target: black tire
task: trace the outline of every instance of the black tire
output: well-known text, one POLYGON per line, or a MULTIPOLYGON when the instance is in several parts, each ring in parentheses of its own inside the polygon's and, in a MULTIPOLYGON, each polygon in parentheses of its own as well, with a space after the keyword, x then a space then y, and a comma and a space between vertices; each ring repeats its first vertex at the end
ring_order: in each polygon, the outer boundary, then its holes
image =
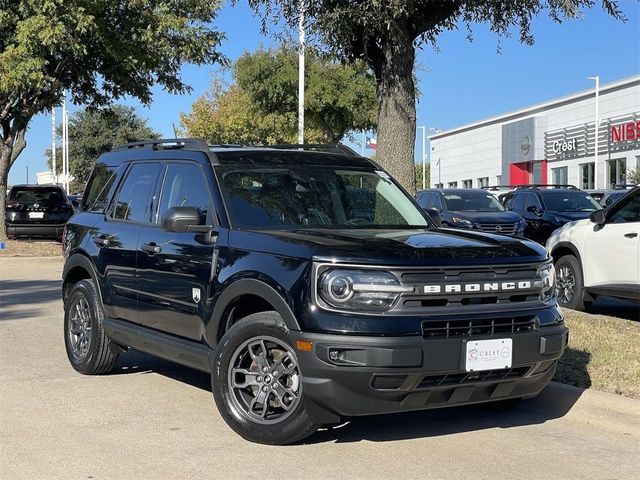
POLYGON ((69 361, 75 370, 85 375, 95 375, 107 373, 113 368, 118 358, 118 354, 113 352, 109 346, 110 340, 105 336, 103 322, 104 316, 98 296, 97 289, 91 280, 82 280, 74 285, 65 303, 64 332, 65 347, 69 361), (86 336, 87 327, 90 327, 90 334, 86 336), (80 320, 83 314, 86 321, 80 320), (78 332, 86 333, 84 337, 78 332))
MULTIPOLYGON (((212 373, 212 391, 216 405, 225 422, 237 433, 245 439, 253 442, 272 445, 284 445, 297 442, 313 434, 320 426, 313 422, 305 404, 295 352, 291 345, 288 331, 279 315, 275 312, 262 312, 247 316, 232 327, 223 337, 215 352, 212 373), (243 368, 259 371, 259 362, 241 353, 246 349, 251 349, 252 342, 256 342, 260 339, 266 339, 267 345, 264 356, 274 358, 274 353, 279 353, 277 342, 283 347, 289 346, 288 351, 282 350, 288 359, 293 358, 295 367, 287 379, 288 381, 294 374, 298 379, 297 387, 291 387, 289 391, 294 391, 298 394, 288 398, 296 398, 295 403, 289 403, 291 410, 285 412, 281 407, 282 403, 269 407, 269 402, 276 403, 275 393, 267 393, 267 406, 265 410, 273 408, 276 412, 271 419, 263 414, 265 421, 250 418, 254 410, 250 407, 251 412, 247 411, 246 405, 242 403, 258 396, 261 388, 266 388, 266 374, 263 378, 256 373, 252 386, 233 389, 229 387, 233 365, 241 365, 237 362, 251 362, 251 366, 243 368), (278 408, 283 412, 278 416, 278 408)), ((284 374, 278 379, 269 380, 274 382, 270 388, 283 379, 284 374)), ((278 362, 271 361, 268 368, 275 367, 278 362)), ((249 375, 243 381, 248 382, 249 375)))
POLYGON ((581 266, 577 258, 572 255, 565 255, 556 261, 555 265, 556 273, 556 287, 558 304, 562 307, 574 310, 585 311, 587 304, 584 299, 584 286, 581 266))

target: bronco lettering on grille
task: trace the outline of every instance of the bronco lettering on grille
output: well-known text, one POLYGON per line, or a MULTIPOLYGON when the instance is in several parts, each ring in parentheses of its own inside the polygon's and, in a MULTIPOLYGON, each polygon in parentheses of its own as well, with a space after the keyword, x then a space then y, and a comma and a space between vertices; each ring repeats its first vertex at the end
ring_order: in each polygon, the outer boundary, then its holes
POLYGON ((425 285, 423 288, 423 293, 428 294, 457 293, 474 293, 497 292, 527 290, 541 288, 542 284, 540 280, 522 280, 518 281, 496 282, 475 283, 457 284, 445 284, 441 285, 435 284, 425 285))

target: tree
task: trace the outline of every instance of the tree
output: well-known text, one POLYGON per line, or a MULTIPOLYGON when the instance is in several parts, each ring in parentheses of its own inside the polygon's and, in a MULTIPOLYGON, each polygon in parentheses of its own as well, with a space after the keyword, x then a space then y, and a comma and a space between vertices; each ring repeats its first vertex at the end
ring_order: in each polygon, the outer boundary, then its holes
MULTIPOLYGON (((435 44, 441 31, 454 29, 461 23, 470 30, 472 23, 487 23, 499 37, 508 36, 513 28, 518 28, 522 43, 532 44, 534 40, 530 30, 532 17, 546 9, 553 20, 559 22, 567 18, 576 18, 582 14, 581 9, 593 7, 593 0, 358 0, 343 1, 335 0, 249 0, 250 5, 263 16, 265 26, 269 21, 278 22, 282 17, 297 29, 301 9, 304 13, 307 32, 314 35, 338 57, 347 61, 364 61, 374 72, 377 84, 378 159, 380 163, 410 191, 415 189, 415 174, 413 166, 416 119, 416 88, 413 75, 416 49, 426 43, 435 44)), ((603 7, 613 18, 624 19, 616 0, 602 0, 603 7)))
MULTIPOLYGON (((129 142, 149 139, 160 138, 159 134, 149 127, 146 120, 138 116, 134 107, 115 105, 104 109, 97 110, 85 109, 74 113, 69 120, 69 167, 70 173, 74 178, 74 185, 82 190, 93 169, 96 160, 101 154, 112 150, 114 146, 129 142)), ((49 169, 52 167, 51 152, 49 148, 46 153, 48 157, 49 169)), ((57 174, 61 173, 61 162, 57 162, 56 166, 57 174)), ((61 159, 61 149, 57 148, 56 155, 61 159)))
MULTIPOLYGON (((296 50, 284 45, 277 49, 259 51, 242 55, 233 66, 233 76, 235 83, 228 88, 218 79, 214 79, 209 91, 195 102, 190 113, 181 113, 181 123, 190 136, 203 137, 213 143, 238 143, 254 145, 276 143, 297 143, 298 78, 296 50)), ((362 62, 351 65, 342 65, 310 48, 306 56, 305 126, 305 141, 309 143, 322 142, 340 142, 349 131, 375 128, 375 80, 362 62)))
MULTIPOLYGON (((356 61, 349 65, 337 63, 335 59, 312 48, 307 48, 305 52, 305 137, 307 127, 322 131, 328 142, 336 143, 341 141, 349 131, 369 130, 375 128, 375 80, 364 62, 356 61)), ((293 114, 297 120, 298 100, 298 55, 295 49, 284 44, 278 49, 262 50, 242 55, 235 64, 234 75, 238 86, 249 94, 262 112, 275 112, 287 115, 293 114)))
MULTIPOLYGON (((193 0, 178 4, 172 0, 105 0, 98 2, 47 0, 0 0, 0 193, 5 191, 10 167, 26 146, 25 137, 29 123, 35 115, 46 112, 60 103, 64 91, 70 91, 74 102, 95 107, 102 106, 125 95, 139 99, 147 105, 151 99, 151 87, 157 83, 173 94, 188 91, 189 87, 180 80, 180 67, 184 61, 198 64, 224 61, 217 50, 222 36, 210 26, 220 5, 219 0, 193 0)), ((5 195, 0 200, 0 219, 5 217, 5 195)), ((6 236, 4 220, 0 220, 0 239, 6 236)))

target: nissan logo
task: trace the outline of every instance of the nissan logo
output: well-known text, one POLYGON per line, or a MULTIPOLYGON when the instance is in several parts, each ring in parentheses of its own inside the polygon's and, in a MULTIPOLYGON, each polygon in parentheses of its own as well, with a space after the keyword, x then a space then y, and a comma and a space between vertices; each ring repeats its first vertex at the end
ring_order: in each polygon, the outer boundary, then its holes
POLYGON ((502 227, 500 225, 496 225, 495 230, 497 232, 502 232, 502 227))

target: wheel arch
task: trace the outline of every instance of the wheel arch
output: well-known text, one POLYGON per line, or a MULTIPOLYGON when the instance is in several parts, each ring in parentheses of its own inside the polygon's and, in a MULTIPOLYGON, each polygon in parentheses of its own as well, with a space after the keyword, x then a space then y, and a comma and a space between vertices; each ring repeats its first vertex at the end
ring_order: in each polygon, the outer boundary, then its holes
POLYGON ((291 308, 284 298, 271 286, 264 282, 257 279, 245 279, 238 280, 226 287, 216 301, 206 332, 206 340, 210 346, 215 347, 228 329, 239 320, 251 314, 266 311, 275 311, 280 315, 289 330, 300 330, 299 324, 291 308))
POLYGON ((62 294, 63 302, 65 301, 73 286, 79 281, 85 279, 89 279, 93 281, 98 293, 99 302, 103 307, 103 301, 100 284, 92 262, 88 257, 81 253, 75 253, 68 258, 65 263, 62 276, 63 281, 62 288, 62 294))
POLYGON ((579 262, 582 270, 582 261, 581 256, 577 248, 572 243, 566 242, 560 242, 552 249, 551 253, 554 263, 558 261, 562 256, 569 255, 576 257, 579 262))

